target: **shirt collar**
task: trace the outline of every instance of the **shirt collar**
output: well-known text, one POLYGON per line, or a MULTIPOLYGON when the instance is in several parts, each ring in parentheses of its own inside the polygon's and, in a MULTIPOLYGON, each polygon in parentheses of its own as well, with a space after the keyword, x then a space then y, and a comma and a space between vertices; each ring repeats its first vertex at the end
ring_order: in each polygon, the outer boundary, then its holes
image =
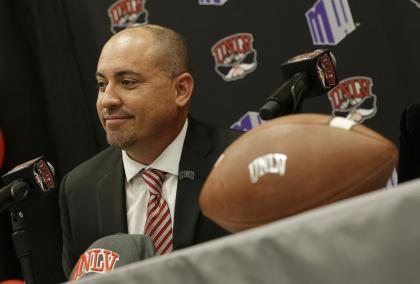
MULTIPOLYGON (((182 129, 178 135, 167 147, 148 167, 156 169, 178 176, 179 166, 183 145, 184 143, 188 125, 188 120, 187 118, 182 129)), ((122 156, 124 168, 125 173, 127 182, 128 182, 144 168, 146 168, 147 166, 137 162, 129 157, 125 150, 122 150, 122 156)))

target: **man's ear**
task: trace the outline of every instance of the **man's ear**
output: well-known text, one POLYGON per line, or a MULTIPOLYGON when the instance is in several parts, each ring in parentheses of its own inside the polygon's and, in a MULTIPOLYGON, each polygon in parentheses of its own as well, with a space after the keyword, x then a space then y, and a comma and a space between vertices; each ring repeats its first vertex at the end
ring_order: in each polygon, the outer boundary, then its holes
POLYGON ((190 102, 193 91, 194 85, 194 80, 191 74, 186 72, 178 76, 175 80, 176 98, 176 102, 178 106, 179 107, 183 107, 187 105, 190 102))

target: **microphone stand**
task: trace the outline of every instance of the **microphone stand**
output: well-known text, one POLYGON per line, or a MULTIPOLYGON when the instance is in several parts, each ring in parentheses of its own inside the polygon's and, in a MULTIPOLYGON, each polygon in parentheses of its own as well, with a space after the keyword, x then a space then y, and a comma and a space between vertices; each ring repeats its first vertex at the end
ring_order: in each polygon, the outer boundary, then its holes
POLYGON ((31 259, 32 251, 31 251, 26 232, 26 226, 23 213, 17 209, 11 209, 12 231, 12 237, 15 249, 16 254, 20 262, 21 268, 25 282, 25 284, 35 284, 34 277, 33 269, 31 259))
POLYGON ((12 237, 15 249, 16 254, 20 262, 22 273, 26 284, 35 284, 32 262, 31 259, 32 251, 29 244, 23 212, 16 207, 22 199, 28 194, 29 190, 29 186, 27 183, 18 181, 13 186, 11 190, 12 194, 11 207, 10 211, 11 215, 12 229, 12 237))

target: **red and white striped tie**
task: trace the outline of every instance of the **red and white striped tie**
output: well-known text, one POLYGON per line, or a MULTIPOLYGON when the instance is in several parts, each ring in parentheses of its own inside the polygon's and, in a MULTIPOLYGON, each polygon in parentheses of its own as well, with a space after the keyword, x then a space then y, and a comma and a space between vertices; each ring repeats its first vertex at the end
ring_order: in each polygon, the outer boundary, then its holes
POLYGON ((173 233, 170 210, 168 205, 162 195, 162 185, 164 180, 165 174, 164 172, 154 169, 147 169, 141 173, 142 177, 148 186, 149 194, 149 199, 147 207, 147 214, 144 233, 152 238, 156 251, 156 255, 162 255, 170 253, 172 251, 173 243, 173 233))

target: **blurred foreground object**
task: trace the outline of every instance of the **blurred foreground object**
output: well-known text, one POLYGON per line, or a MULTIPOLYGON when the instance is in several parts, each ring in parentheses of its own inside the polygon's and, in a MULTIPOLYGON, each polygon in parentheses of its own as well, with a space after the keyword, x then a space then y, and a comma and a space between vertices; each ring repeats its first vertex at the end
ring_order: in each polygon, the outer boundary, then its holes
POLYGON ((200 204, 203 214, 231 232, 240 231, 267 223, 340 200, 384 187, 392 173, 397 161, 397 150, 393 143, 372 130, 345 118, 314 114, 300 114, 287 116, 270 121, 246 133, 228 147, 219 159, 207 179, 200 196, 200 204))
POLYGON ((331 283, 379 283, 384 284, 407 283, 419 283, 418 261, 420 253, 420 227, 415 225, 420 215, 420 179, 412 182, 400 184, 397 190, 381 190, 359 196, 316 209, 260 227, 185 249, 179 250, 165 257, 148 259, 138 263, 125 266, 112 273, 90 277, 78 282, 82 284, 112 284, 116 283, 133 284, 158 284, 162 283, 181 284, 189 283, 212 284, 237 283, 245 284, 302 283, 320 284, 331 283))

